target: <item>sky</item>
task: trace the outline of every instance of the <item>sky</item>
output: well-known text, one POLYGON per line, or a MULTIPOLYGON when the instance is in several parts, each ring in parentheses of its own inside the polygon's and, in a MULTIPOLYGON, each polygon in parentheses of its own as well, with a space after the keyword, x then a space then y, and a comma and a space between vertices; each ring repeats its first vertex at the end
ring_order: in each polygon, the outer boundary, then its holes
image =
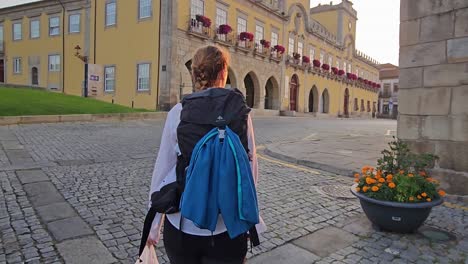
MULTIPOLYGON (((356 44, 356 48, 371 57, 382 63, 390 63, 398 65, 399 47, 399 6, 400 0, 352 0, 354 9, 358 12, 356 44)), ((33 2, 38 0, 0 0, 0 8, 13 5, 29 2, 33 2)), ((315 6, 319 4, 329 4, 331 0, 310 0, 311 6, 315 6)), ((341 2, 341 0, 333 0, 334 4, 341 2)))

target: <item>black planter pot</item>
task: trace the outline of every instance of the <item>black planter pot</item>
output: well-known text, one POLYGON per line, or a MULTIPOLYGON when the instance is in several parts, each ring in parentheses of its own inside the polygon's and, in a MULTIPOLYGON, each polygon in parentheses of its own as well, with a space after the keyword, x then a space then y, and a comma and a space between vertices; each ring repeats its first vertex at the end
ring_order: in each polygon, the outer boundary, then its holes
POLYGON ((401 233, 411 233, 416 231, 424 222, 430 214, 432 207, 440 205, 443 202, 442 198, 434 201, 419 203, 404 203, 383 201, 370 198, 355 190, 357 185, 354 185, 351 189, 352 193, 359 198, 363 210, 368 218, 374 225, 377 228, 384 231, 389 231, 401 233))

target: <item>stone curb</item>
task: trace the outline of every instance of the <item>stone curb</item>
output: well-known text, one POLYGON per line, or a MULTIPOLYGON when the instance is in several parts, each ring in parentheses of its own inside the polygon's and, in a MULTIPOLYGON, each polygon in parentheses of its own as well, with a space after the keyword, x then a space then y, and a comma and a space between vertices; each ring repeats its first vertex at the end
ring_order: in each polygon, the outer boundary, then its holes
POLYGON ((101 114, 89 114, 67 115, 48 115, 26 116, 8 116, 0 117, 0 126, 5 125, 31 124, 44 123, 50 123, 73 122, 86 122, 109 121, 123 121, 130 120, 153 119, 163 119, 167 117, 167 112, 143 112, 141 113, 123 113, 101 114))
POLYGON ((274 144, 270 145, 267 145, 264 150, 265 154, 277 159, 282 160, 286 162, 292 163, 300 165, 333 173, 341 175, 346 176, 352 177, 354 175, 355 171, 348 169, 337 167, 329 164, 325 164, 312 161, 308 160, 298 159, 294 157, 282 154, 277 148, 278 144, 274 144))

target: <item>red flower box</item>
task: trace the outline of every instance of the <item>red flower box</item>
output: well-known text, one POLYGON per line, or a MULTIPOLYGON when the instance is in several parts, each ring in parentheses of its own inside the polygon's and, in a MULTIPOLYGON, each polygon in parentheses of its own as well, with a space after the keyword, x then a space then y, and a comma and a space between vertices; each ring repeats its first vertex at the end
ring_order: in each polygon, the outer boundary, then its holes
POLYGON ((363 82, 363 78, 359 77, 358 80, 358 81, 363 82))
POLYGON ((348 79, 352 79, 352 73, 348 73, 350 72, 346 73, 346 75, 348 79))
POLYGON ((321 66, 321 62, 318 60, 314 59, 313 62, 313 66, 316 67, 320 67, 321 66))
POLYGON ((253 41, 254 37, 254 35, 252 33, 248 32, 241 32, 239 36, 239 39, 242 41, 247 41, 245 40, 253 41))
POLYGON ((283 54, 285 52, 285 48, 283 46, 279 45, 275 45, 274 47, 274 51, 275 50, 281 54, 283 54))
POLYGON ((232 33, 232 28, 228 25, 226 24, 222 24, 224 25, 220 25, 218 29, 218 33, 221 34, 225 35, 230 33, 231 31, 232 33))
POLYGON ((345 73, 344 70, 339 70, 338 73, 339 76, 345 75, 343 74, 345 73))
POLYGON ((203 27, 210 27, 211 25, 211 20, 209 18, 202 15, 196 15, 196 19, 197 21, 202 23, 203 25, 203 27))
POLYGON ((303 56, 302 59, 303 62, 306 63, 310 63, 310 58, 307 56, 303 56))
POLYGON ((327 64, 323 64, 322 67, 323 70, 329 71, 330 70, 330 66, 327 64))
POLYGON ((271 43, 269 41, 262 39, 260 42, 261 45, 265 48, 270 48, 271 43))
POLYGON ((293 52, 295 53, 293 53, 293 57, 295 60, 299 60, 301 58, 301 54, 293 52))
POLYGON ((338 74, 338 68, 334 67, 331 68, 331 69, 334 74, 338 74))
POLYGON ((378 84, 377 87, 378 88, 380 89, 381 88, 381 84, 378 84))

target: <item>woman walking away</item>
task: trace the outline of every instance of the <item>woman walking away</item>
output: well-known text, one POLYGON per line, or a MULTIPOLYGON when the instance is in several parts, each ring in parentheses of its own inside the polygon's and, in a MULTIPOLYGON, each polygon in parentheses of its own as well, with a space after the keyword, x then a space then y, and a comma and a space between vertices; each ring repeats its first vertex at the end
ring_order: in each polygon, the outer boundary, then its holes
POLYGON ((253 246, 258 245, 258 232, 265 231, 265 226, 259 217, 255 185, 258 179, 257 163, 254 134, 248 107, 241 92, 236 89, 224 89, 228 74, 229 57, 226 51, 214 46, 208 46, 198 50, 193 58, 191 71, 194 88, 194 93, 187 96, 168 113, 152 178, 150 194, 150 210, 145 221, 142 241, 141 252, 146 242, 153 245, 158 242, 163 221, 164 223, 164 245, 171 264, 240 264, 244 262, 248 248, 248 240, 253 246))

